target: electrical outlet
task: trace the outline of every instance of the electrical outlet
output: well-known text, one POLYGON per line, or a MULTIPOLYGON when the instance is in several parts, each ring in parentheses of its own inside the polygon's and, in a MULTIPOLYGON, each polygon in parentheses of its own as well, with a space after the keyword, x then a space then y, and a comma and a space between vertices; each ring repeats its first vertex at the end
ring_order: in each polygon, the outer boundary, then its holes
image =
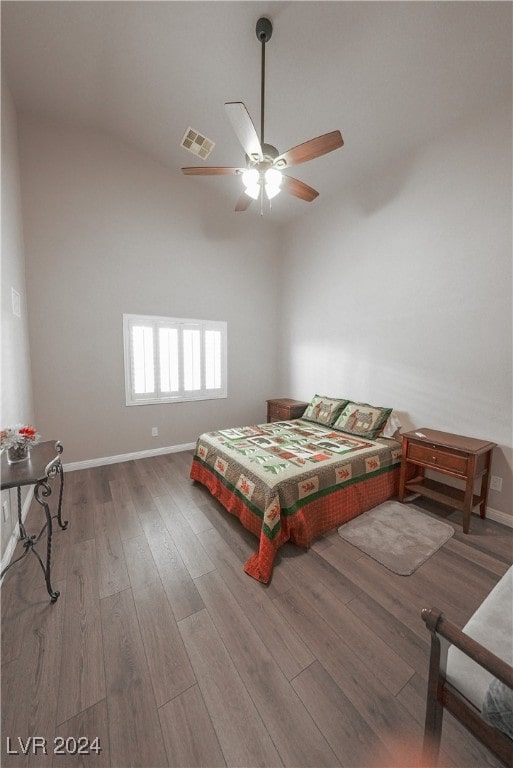
POLYGON ((490 489, 495 491, 497 492, 501 492, 502 490, 502 477, 496 476, 491 476, 490 483, 490 489))
POLYGON ((152 436, 154 437, 158 436, 158 427, 152 427, 152 436))
POLYGON ((4 523, 8 521, 9 515, 9 502, 5 499, 2 503, 2 518, 4 523))

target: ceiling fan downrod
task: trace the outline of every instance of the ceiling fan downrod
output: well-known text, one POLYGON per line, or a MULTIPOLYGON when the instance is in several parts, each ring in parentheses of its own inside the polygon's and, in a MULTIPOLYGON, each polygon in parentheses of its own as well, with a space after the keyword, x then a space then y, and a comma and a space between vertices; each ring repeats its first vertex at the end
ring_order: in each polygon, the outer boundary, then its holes
POLYGON ((264 142, 264 126, 265 104, 265 45, 271 38, 273 29, 271 20, 265 17, 261 17, 258 21, 256 27, 256 34, 257 38, 261 43, 261 131, 260 142, 263 148, 264 142))

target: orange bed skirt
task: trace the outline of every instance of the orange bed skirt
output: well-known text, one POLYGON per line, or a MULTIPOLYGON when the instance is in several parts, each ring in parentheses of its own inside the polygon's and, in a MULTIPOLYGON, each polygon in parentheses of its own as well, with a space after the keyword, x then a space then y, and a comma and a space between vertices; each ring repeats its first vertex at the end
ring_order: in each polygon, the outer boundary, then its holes
POLYGON ((243 526, 259 538, 259 550, 248 559, 244 566, 244 571, 257 580, 267 584, 271 579, 274 561, 277 550, 288 541, 306 548, 320 535, 354 518, 397 494, 399 485, 399 466, 395 466, 386 472, 334 490, 329 494, 305 504, 291 514, 282 514, 280 531, 272 540, 262 530, 262 518, 248 507, 240 497, 235 495, 220 479, 195 457, 191 469, 190 478, 204 485, 210 492, 228 511, 239 519, 243 526))

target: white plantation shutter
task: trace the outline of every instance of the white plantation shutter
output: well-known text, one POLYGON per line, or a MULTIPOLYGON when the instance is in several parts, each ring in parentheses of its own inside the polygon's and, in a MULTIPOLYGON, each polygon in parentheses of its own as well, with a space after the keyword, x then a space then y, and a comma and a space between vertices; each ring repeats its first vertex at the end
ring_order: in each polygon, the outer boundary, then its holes
POLYGON ((159 328, 159 354, 160 390, 162 394, 179 393, 180 389, 179 346, 179 335, 177 327, 166 327, 164 326, 159 328))
POLYGON ((133 384, 135 393, 143 395, 154 392, 155 388, 154 352, 153 327, 138 325, 133 325, 132 330, 132 350, 133 362, 132 367, 134 379, 133 384))
POLYGON ((220 387, 222 382, 222 339, 220 330, 205 330, 205 385, 207 389, 215 389, 220 387))
POLYGON ((125 361, 126 404, 131 405, 226 397, 227 388, 226 375, 226 345, 227 327, 225 322, 194 320, 125 314, 123 318, 125 361))
POLYGON ((184 390, 190 392, 197 392, 201 389, 202 379, 201 372, 201 331, 197 326, 183 328, 182 336, 183 340, 183 378, 184 390))

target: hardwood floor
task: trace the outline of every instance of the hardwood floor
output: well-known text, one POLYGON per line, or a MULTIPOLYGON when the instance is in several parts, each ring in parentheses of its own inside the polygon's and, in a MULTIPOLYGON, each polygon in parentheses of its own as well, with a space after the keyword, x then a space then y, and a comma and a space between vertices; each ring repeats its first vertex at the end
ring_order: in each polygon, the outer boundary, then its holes
MULTIPOLYGON (((115 768, 173 766, 332 766, 408 768, 415 765, 422 741, 430 637, 419 614, 422 607, 437 605, 453 621, 463 625, 512 563, 513 530, 473 515, 471 534, 463 535, 458 513, 418 500, 428 514, 439 515, 456 528, 454 536, 410 577, 398 577, 331 532, 305 551, 288 544, 279 553, 271 585, 261 585, 243 573, 242 563, 255 551, 257 541, 200 486, 189 481, 189 451, 65 474, 64 515, 70 528, 55 532, 52 581, 61 594, 55 605, 49 603, 39 563, 30 555, 6 574, 2 588, 2 766, 111 766, 115 768), (87 748, 87 738, 94 747, 90 754, 54 754, 54 745, 87 748)), ((500 764, 446 713, 444 720, 440 765, 450 768, 481 768, 500 764)), ((41 512, 33 503, 27 519, 28 531, 37 530, 41 512)))

